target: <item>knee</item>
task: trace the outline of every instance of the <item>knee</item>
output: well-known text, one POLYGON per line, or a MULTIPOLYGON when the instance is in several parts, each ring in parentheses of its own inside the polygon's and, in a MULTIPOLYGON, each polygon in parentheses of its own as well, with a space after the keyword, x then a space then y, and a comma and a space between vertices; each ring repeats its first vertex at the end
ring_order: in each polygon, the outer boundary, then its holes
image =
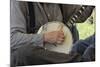
POLYGON ((78 40, 80 41, 77 41, 74 45, 72 49, 72 52, 76 52, 82 55, 85 50, 87 47, 83 42, 83 40, 78 40))

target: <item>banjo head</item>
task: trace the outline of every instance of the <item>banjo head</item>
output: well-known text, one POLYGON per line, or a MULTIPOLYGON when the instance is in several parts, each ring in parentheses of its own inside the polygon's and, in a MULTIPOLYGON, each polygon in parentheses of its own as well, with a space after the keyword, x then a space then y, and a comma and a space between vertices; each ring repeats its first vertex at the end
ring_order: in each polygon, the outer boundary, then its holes
POLYGON ((61 53, 69 54, 70 50, 71 51, 73 44, 73 40, 71 32, 69 28, 61 22, 57 21, 52 21, 54 22, 49 22, 42 26, 40 28, 37 33, 38 34, 49 32, 55 31, 59 31, 62 26, 62 30, 64 33, 65 38, 63 43, 59 44, 46 43, 44 47, 51 51, 53 51, 61 53), (55 47, 55 45, 56 45, 56 46, 55 47))

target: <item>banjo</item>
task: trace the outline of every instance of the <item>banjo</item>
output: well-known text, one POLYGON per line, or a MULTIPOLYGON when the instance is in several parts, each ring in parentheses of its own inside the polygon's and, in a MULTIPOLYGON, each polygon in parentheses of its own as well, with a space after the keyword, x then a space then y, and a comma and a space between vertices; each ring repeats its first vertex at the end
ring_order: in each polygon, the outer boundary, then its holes
POLYGON ((61 22, 57 21, 52 21, 54 22, 49 22, 40 27, 37 33, 37 34, 41 34, 46 32, 59 31, 59 30, 62 26, 62 30, 64 33, 65 38, 63 42, 64 43, 58 44, 46 43, 44 47, 49 50, 52 51, 58 52, 61 53, 69 54, 70 50, 71 51, 73 44, 73 40, 71 32, 68 27, 61 22), (55 45, 56 45, 56 46, 55 47, 55 45))
MULTIPOLYGON (((47 32, 57 31, 61 28, 59 27, 62 27, 62 30, 64 33, 65 38, 63 43, 59 44, 56 44, 56 46, 54 46, 55 44, 46 43, 44 47, 49 50, 52 51, 58 52, 61 53, 69 54, 73 46, 73 39, 72 34, 69 28, 61 22, 57 21, 51 21, 53 22, 49 22, 40 27, 40 28, 37 33, 37 34, 41 34, 47 32)), ((76 21, 77 23, 78 17, 78 16, 82 14, 82 13, 86 8, 87 7, 83 6, 79 9, 78 13, 77 11, 74 15, 73 14, 69 20, 69 22, 67 22, 67 25, 70 27, 72 27, 73 24, 74 26, 76 21)))

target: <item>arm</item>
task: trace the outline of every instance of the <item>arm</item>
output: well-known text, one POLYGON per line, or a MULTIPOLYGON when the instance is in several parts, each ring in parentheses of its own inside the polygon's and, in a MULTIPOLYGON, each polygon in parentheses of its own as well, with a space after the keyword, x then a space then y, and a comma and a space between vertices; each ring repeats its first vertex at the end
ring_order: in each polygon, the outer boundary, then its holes
POLYGON ((11 35, 10 36, 11 40, 10 38, 11 42, 11 49, 16 49, 24 45, 34 44, 32 45, 34 46, 43 46, 43 35, 41 34, 27 34, 26 31, 26 24, 25 13, 25 9, 21 8, 22 7, 26 8, 24 7, 26 6, 21 4, 25 2, 18 2, 15 0, 11 0, 11 8, 10 6, 11 10, 11 14, 10 12, 11 16, 10 14, 11 18, 9 19, 11 19, 10 26, 10 31, 11 35), (21 11, 24 10, 24 13, 21 11))

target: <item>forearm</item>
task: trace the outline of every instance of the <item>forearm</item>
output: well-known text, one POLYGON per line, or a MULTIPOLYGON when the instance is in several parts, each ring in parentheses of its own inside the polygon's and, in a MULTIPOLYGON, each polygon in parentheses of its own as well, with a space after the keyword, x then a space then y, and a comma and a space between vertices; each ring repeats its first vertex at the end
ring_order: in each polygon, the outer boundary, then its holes
POLYGON ((43 39, 43 35, 41 34, 42 35, 38 34, 27 34, 27 32, 26 27, 27 29, 26 25, 27 21, 26 22, 27 17, 26 19, 27 12, 26 5, 25 7, 26 2, 19 2, 15 0, 11 0, 11 15, 10 26, 11 38, 10 36, 11 40, 11 49, 16 49, 24 45, 30 45, 30 44, 34 46, 42 46, 43 42, 42 43, 43 39), (20 5, 21 4, 23 5, 20 5))
POLYGON ((38 46, 42 47, 43 45, 43 34, 27 34, 19 32, 16 33, 12 34, 11 35, 11 49, 13 49, 13 50, 25 45, 29 45, 38 46))

